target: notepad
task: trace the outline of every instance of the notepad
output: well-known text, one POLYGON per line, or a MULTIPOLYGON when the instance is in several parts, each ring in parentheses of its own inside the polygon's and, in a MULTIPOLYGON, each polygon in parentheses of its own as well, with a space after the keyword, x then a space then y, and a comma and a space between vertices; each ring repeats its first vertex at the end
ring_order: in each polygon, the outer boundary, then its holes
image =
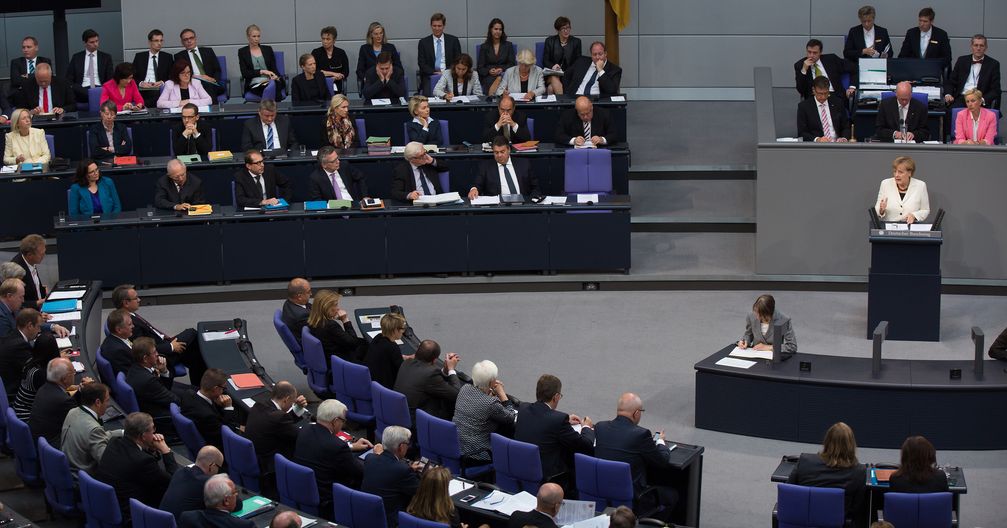
POLYGON ((500 205, 500 196, 496 195, 494 196, 480 196, 470 200, 471 205, 475 206, 494 205, 500 205))
POLYGON ((273 205, 264 205, 264 209, 268 211, 282 210, 290 208, 288 203, 284 198, 279 198, 277 204, 273 205))
POLYGON ((763 359, 772 360, 772 351, 762 351, 751 348, 742 349, 736 346, 729 355, 730 357, 756 359, 763 359))
POLYGON ((449 495, 453 496, 466 490, 473 488, 475 484, 456 478, 452 478, 449 482, 449 495))
POLYGON ((71 311, 73 312, 68 312, 53 314, 49 321, 49 322, 53 323, 65 321, 72 321, 81 319, 81 311, 71 311))
POLYGON ((57 337, 56 340, 57 348, 62 349, 71 348, 73 345, 71 340, 67 337, 57 337))
POLYGON ((540 203, 543 205, 564 205, 568 202, 568 197, 564 196, 546 196, 540 203))
POLYGON ((578 204, 593 203, 598 203, 599 199, 599 194, 576 194, 578 204))
POLYGON ((218 332, 208 331, 203 333, 203 339, 206 341, 212 341, 227 340, 236 339, 240 337, 238 332, 235 330, 231 330, 227 331, 218 332))
POLYGON ((188 216, 198 216, 209 215, 213 213, 213 209, 211 205, 205 204, 200 205, 191 205, 187 212, 188 216))
POLYGON ((57 291, 53 292, 48 296, 47 301, 68 299, 79 299, 83 297, 86 293, 87 289, 75 289, 73 290, 69 290, 57 291))
POLYGON ((753 361, 728 357, 724 357, 716 362, 715 364, 721 366, 725 366, 738 368, 747 369, 756 364, 755 360, 753 361))
POLYGON ((232 383, 238 390, 244 390, 263 387, 264 386, 260 378, 255 373, 245 373, 241 374, 233 374, 229 377, 232 383))
POLYGON ((82 363, 78 361, 72 361, 72 364, 74 368, 76 373, 80 373, 85 371, 85 367, 84 367, 83 363, 82 363))

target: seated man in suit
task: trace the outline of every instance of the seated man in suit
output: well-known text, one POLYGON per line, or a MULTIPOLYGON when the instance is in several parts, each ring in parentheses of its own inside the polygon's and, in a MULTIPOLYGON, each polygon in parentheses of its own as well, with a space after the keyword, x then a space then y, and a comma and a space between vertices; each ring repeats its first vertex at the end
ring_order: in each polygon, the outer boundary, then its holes
POLYGON ((935 17, 935 11, 929 7, 925 7, 918 12, 918 26, 908 29, 905 36, 899 53, 898 58, 914 58, 941 59, 944 63, 944 69, 950 68, 952 56, 949 38, 947 32, 933 25, 935 17))
POLYGON ((45 239, 37 234, 28 234, 20 242, 18 251, 10 261, 18 265, 25 273, 22 279, 25 285, 24 307, 41 309, 48 291, 45 285, 39 276, 37 267, 44 260, 47 251, 45 239))
POLYGON ((590 58, 582 56, 577 58, 564 74, 564 93, 571 94, 593 96, 609 96, 619 94, 622 70, 619 66, 608 60, 606 45, 598 40, 590 45, 590 58))
POLYGON ((82 40, 84 44, 84 50, 77 52, 71 57, 69 65, 68 80, 78 103, 88 103, 88 89, 93 88, 99 88, 113 76, 113 63, 111 55, 99 50, 99 34, 94 30, 89 28, 82 33, 82 40))
POLYGON ((282 306, 281 319, 300 344, 302 329, 306 324, 310 314, 312 289, 308 280, 301 278, 294 278, 287 285, 287 298, 282 306))
POLYGON ((441 185, 438 173, 448 171, 449 167, 445 161, 436 159, 427 154, 424 146, 417 142, 410 142, 405 146, 404 153, 405 162, 395 166, 392 183, 391 196, 394 200, 405 201, 412 201, 423 195, 433 195, 448 192, 441 185))
POLYGON ((269 205, 279 205, 279 199, 290 200, 291 194, 287 177, 276 170, 273 166, 265 164, 265 159, 262 153, 255 149, 245 151, 244 157, 245 169, 236 171, 233 176, 235 183, 235 198, 239 208, 250 207, 257 208, 269 205))
POLYGON ((471 201, 479 196, 512 195, 524 195, 536 197, 541 195, 537 178, 534 174, 527 159, 515 158, 510 155, 510 144, 502 137, 496 137, 492 143, 494 161, 485 161, 480 164, 474 186, 468 191, 468 197, 471 201))
POLYGON ((361 437, 351 444, 337 436, 341 433, 346 422, 346 405, 337 399, 325 399, 318 407, 315 418, 316 422, 304 425, 299 432, 294 453, 294 461, 314 470, 320 501, 319 510, 328 519, 332 510, 332 483, 337 482, 353 489, 358 489, 363 477, 363 463, 357 455, 373 447, 370 441, 361 437))
POLYGON ((129 522, 130 516, 129 498, 134 498, 148 506, 158 507, 174 473, 178 468, 174 455, 161 434, 155 433, 154 420, 150 415, 142 412, 128 414, 123 423, 123 436, 111 439, 108 444, 98 465, 95 478, 112 486, 115 490, 124 522, 129 522))
POLYGON ((460 42, 456 36, 445 33, 446 19, 444 13, 433 13, 430 19, 430 26, 432 34, 421 39, 418 43, 418 70, 420 78, 419 92, 429 96, 434 95, 430 91, 430 79, 432 75, 441 74, 449 69, 457 57, 462 54, 460 42))
POLYGON ((213 148, 212 133, 208 124, 199 121, 199 111, 197 106, 191 102, 182 106, 181 115, 181 123, 172 128, 171 133, 172 144, 175 155, 187 155, 198 154, 205 160, 208 153, 213 148))
MULTIPOLYGON (((133 344, 131 340, 134 330, 134 322, 130 312, 123 308, 112 310, 107 318, 106 324, 109 334, 101 344, 100 349, 102 356, 112 365, 113 375, 122 372, 124 375, 132 364, 132 350, 133 344)), ((111 385, 113 380, 103 380, 111 385)))
POLYGON ((65 455, 72 471, 84 470, 93 475, 110 440, 114 437, 123 435, 122 429, 110 431, 103 426, 102 417, 112 402, 108 386, 101 383, 92 383, 81 386, 77 396, 80 404, 69 411, 62 425, 60 440, 60 449, 65 455))
POLYGON ((524 528, 529 526, 539 528, 558 528, 555 519, 564 500, 564 491, 559 485, 552 483, 545 483, 538 489, 536 509, 529 511, 515 511, 511 516, 508 523, 508 528, 524 528))
POLYGON ((377 56, 375 66, 367 70, 364 77, 364 83, 361 97, 368 101, 375 99, 390 99, 393 103, 397 103, 400 97, 404 97, 406 93, 404 81, 404 74, 402 70, 394 66, 392 52, 384 51, 377 56))
POLYGON ((159 89, 169 78, 171 67, 174 61, 172 55, 162 50, 164 39, 163 32, 158 29, 153 29, 147 34, 149 50, 137 52, 132 62, 134 70, 137 76, 136 80, 145 104, 149 108, 156 108, 159 95, 159 89))
POLYGON ((11 59, 9 74, 11 90, 10 91, 11 102, 13 103, 18 94, 23 88, 24 85, 34 74, 38 65, 43 63, 51 65, 51 60, 46 57, 38 56, 38 40, 32 36, 25 36, 21 42, 22 57, 11 59))
POLYGON ((404 511, 416 493, 419 485, 419 462, 410 463, 404 459, 410 446, 411 431, 401 426, 387 426, 383 432, 381 442, 365 460, 363 480, 360 491, 380 496, 383 500, 388 526, 397 526, 398 511, 404 511))
POLYGON ((883 100, 879 103, 876 125, 875 139, 885 142, 892 142, 896 140, 913 141, 919 143, 929 139, 928 112, 927 106, 912 97, 912 86, 907 80, 896 85, 895 96, 883 100), (902 130, 903 125, 906 131, 904 138, 902 130))
POLYGON ((283 152, 296 150, 299 144, 289 118, 285 115, 277 115, 277 109, 275 101, 269 100, 263 100, 259 103, 257 118, 246 119, 242 130, 241 145, 242 150, 277 150, 283 152))
POLYGON ((132 140, 125 125, 116 121, 117 111, 115 102, 107 99, 100 107, 100 122, 94 124, 89 127, 87 132, 91 150, 90 155, 93 159, 111 162, 115 156, 128 156, 133 150, 132 140))
POLYGON ((594 108, 592 101, 587 96, 580 96, 576 99, 574 108, 563 111, 556 129, 556 143, 577 146, 587 145, 602 146, 617 142, 621 139, 618 135, 607 111, 602 108, 594 108))
POLYGON ((132 387, 140 410, 155 417, 166 417, 170 415, 169 408, 170 403, 180 404, 180 397, 172 392, 173 380, 165 359, 157 355, 154 342, 151 338, 141 337, 134 341, 132 350, 134 362, 127 371, 125 375, 126 382, 132 387))
POLYGON ((32 358, 32 352, 35 340, 40 335, 43 318, 38 311, 32 308, 22 308, 15 318, 16 328, 4 336, 0 337, 0 378, 3 382, 9 402, 13 402, 18 390, 23 373, 25 363, 32 358))
MULTIPOLYGON (((332 200, 341 199, 356 201, 369 197, 364 174, 346 163, 340 161, 339 155, 336 149, 328 144, 318 149, 317 158, 320 166, 309 174, 309 200, 332 200)), ((300 335, 295 333, 296 338, 300 339, 300 335)))
POLYGON ((204 486, 203 495, 204 509, 183 512, 179 519, 179 528, 255 528, 256 524, 252 520, 233 517, 230 513, 240 508, 240 502, 237 488, 228 476, 223 474, 218 474, 208 479, 204 486))
POLYGON ((557 483, 565 487, 574 483, 569 472, 573 465, 573 453, 593 455, 595 435, 592 428, 593 423, 588 416, 582 419, 576 415, 570 415, 556 410, 562 395, 562 383, 556 376, 547 374, 540 377, 536 386, 536 402, 520 409, 515 426, 515 440, 537 445, 539 449, 544 479, 557 483), (578 434, 571 426, 579 423, 582 427, 578 434))
MULTIPOLYGON (((795 79, 795 87, 803 100, 811 98, 813 81, 818 77, 825 77, 830 81, 829 90, 843 100, 844 104, 855 91, 853 85, 844 90, 842 83, 842 74, 850 73, 850 69, 845 61, 834 54, 822 54, 823 44, 819 39, 811 38, 806 45, 806 57, 794 63, 795 79)), ((855 82, 851 80, 851 84, 855 84, 855 82)))
MULTIPOLYGON (((624 393, 618 401, 617 416, 614 420, 597 423, 595 427, 595 456, 602 459, 625 462, 630 465, 635 496, 639 497, 641 493, 648 485, 648 476, 651 471, 660 472, 671 470, 669 460, 670 452, 665 442, 663 430, 658 433, 658 440, 654 439, 650 431, 638 425, 644 411, 641 399, 634 393, 624 393)), ((666 486, 653 486, 657 491, 656 499, 663 509, 652 516, 657 519, 668 521, 678 498, 676 489, 666 486)), ((644 508, 654 505, 644 500, 639 507, 644 508)))
POLYGON ((176 159, 170 159, 167 164, 167 174, 158 180, 154 199, 154 207, 161 209, 170 209, 178 211, 187 211, 191 206, 206 203, 201 186, 201 181, 195 176, 188 175, 185 164, 176 159))
POLYGON ((850 121, 847 115, 846 105, 842 99, 834 95, 830 95, 828 78, 822 76, 815 79, 813 88, 814 98, 802 100, 798 105, 797 118, 798 134, 804 141, 825 142, 845 142, 850 139, 851 131, 850 121))
POLYGON ((52 114, 59 115, 65 112, 74 112, 77 108, 74 94, 69 84, 53 74, 51 67, 48 63, 41 63, 36 67, 34 76, 28 78, 23 85, 17 106, 28 109, 32 115, 45 114, 52 114))
POLYGON ((205 371, 201 379, 198 390, 194 392, 186 391, 180 395, 181 400, 180 409, 182 414, 193 422, 198 432, 208 444, 222 449, 222 437, 221 426, 226 425, 233 428, 238 428, 241 420, 232 403, 231 397, 225 393, 228 377, 221 369, 211 368, 205 371))
POLYGON ((292 460, 299 429, 296 425, 307 408, 307 401, 303 395, 298 395, 297 389, 288 381, 280 381, 273 387, 270 401, 266 403, 257 403, 249 411, 244 435, 253 443, 258 458, 260 470, 265 473, 271 472, 274 467, 274 454, 279 453, 292 460))
POLYGON ((394 390, 406 396, 412 419, 415 424, 415 410, 420 409, 433 416, 447 420, 451 420, 454 413, 454 405, 462 383, 457 374, 456 367, 461 358, 455 353, 447 354, 442 369, 435 364, 441 353, 440 345, 432 340, 425 340, 420 343, 413 358, 402 362, 394 384, 394 390))
POLYGON ((987 46, 987 38, 981 34, 975 34, 971 40, 971 54, 963 56, 957 59, 949 77, 945 80, 944 91, 944 100, 947 105, 953 107, 965 107, 964 94, 967 90, 975 88, 983 92, 983 106, 989 108, 995 108, 990 106, 995 100, 998 110, 1001 92, 1000 69, 999 62, 986 54, 987 46))
MULTIPOLYGON (((9 278, 0 283, 0 336, 4 336, 12 332, 17 328, 16 317, 24 303, 25 295, 25 286, 21 278, 9 278)), ((65 337, 69 335, 69 330, 59 325, 54 323, 42 322, 41 330, 52 332, 58 337, 65 337)))
POLYGON ((183 49, 174 55, 175 62, 182 59, 188 62, 192 70, 193 78, 200 80, 202 88, 216 101, 219 95, 224 94, 224 87, 219 84, 221 76, 221 69, 219 61, 213 49, 207 46, 198 46, 198 39, 193 29, 185 28, 180 33, 180 38, 183 49))
MULTIPOLYGON (((53 447, 59 448, 59 443, 62 426, 69 411, 78 404, 68 392, 74 385, 75 372, 70 360, 65 358, 56 358, 49 361, 46 370, 46 383, 37 391, 28 423, 34 440, 41 436, 45 438, 53 447)), ((90 378, 84 377, 81 383, 85 385, 94 382, 90 378)))
POLYGON ((496 110, 485 114, 482 137, 483 142, 492 142, 496 137, 501 136, 513 143, 528 142, 531 138, 524 113, 515 109, 515 103, 511 95, 504 95, 500 99, 496 110))
POLYGON ((203 492, 206 482, 220 470, 225 460, 220 450, 212 445, 206 445, 200 449, 192 466, 179 468, 173 475, 165 492, 160 501, 158 508, 174 515, 176 522, 180 521, 183 512, 203 509, 205 505, 203 492))

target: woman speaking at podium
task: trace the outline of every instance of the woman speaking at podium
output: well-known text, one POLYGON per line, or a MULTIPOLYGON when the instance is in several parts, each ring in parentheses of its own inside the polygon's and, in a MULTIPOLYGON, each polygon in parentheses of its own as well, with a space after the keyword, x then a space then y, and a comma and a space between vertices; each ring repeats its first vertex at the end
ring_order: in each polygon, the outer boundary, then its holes
POLYGON ((911 223, 924 221, 929 214, 930 209, 928 194, 925 182, 912 178, 916 167, 913 158, 905 156, 899 156, 893 162, 892 167, 893 177, 881 181, 875 209, 882 221, 911 223))
POLYGON ((759 296, 753 305, 753 312, 747 315, 745 332, 741 340, 737 343, 738 347, 743 349, 751 347, 757 350, 767 351, 772 349, 774 338, 775 326, 781 326, 783 331, 783 340, 781 351, 785 354, 795 354, 797 350, 796 338, 791 323, 791 319, 782 313, 775 310, 775 298, 771 295, 765 294, 759 296))

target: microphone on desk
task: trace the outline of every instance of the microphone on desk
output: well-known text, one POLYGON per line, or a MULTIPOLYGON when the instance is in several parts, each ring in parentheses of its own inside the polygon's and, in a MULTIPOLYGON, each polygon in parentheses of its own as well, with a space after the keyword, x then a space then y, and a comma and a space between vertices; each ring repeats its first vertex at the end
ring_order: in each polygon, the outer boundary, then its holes
POLYGON ((907 131, 906 126, 905 119, 900 118, 899 121, 899 125, 902 138, 902 139, 905 143, 906 139, 907 131))

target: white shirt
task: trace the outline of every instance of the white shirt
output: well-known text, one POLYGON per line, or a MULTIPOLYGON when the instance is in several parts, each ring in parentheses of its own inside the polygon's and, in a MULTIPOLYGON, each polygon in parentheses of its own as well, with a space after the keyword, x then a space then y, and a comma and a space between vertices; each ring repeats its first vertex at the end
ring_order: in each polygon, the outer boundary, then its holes
POLYGON ((282 148, 279 135, 274 120, 274 122, 268 125, 262 124, 262 131, 265 145, 264 149, 277 149, 282 148), (269 130, 272 129, 273 139, 273 145, 269 145, 269 130))
MULTIPOLYGON (((91 65, 94 76, 95 87, 100 87, 101 83, 97 65, 96 52, 86 52, 83 73, 83 79, 81 85, 83 87, 91 87, 91 79, 88 75, 89 64, 91 65)), ((51 97, 50 102, 51 104, 51 97)))
POLYGON ((194 48, 188 51, 189 56, 192 70, 193 78, 197 75, 203 75, 206 73, 202 71, 198 67, 195 60, 192 60, 192 55, 195 54, 202 60, 201 54, 198 52, 198 48, 194 48))
POLYGON ((428 187, 431 193, 436 193, 436 188, 432 182, 418 166, 411 165, 414 176, 415 185, 415 189, 421 193, 419 194, 424 194, 424 189, 423 180, 426 179, 428 187))
MULTIPOLYGON (((982 63, 973 63, 971 66, 970 72, 963 87, 962 94, 963 94, 967 91, 976 87, 978 79, 982 65, 982 63)), ((973 55, 972 60, 974 61, 976 60, 973 55)))
MULTIPOLYGON (((577 94, 590 95, 600 95, 600 90, 598 82, 601 76, 606 72, 603 70, 599 72, 589 92, 585 93, 584 91, 587 83, 590 79, 592 75, 596 70, 595 64, 593 61, 591 65, 587 70, 583 79, 575 93, 577 94)), ((607 60, 603 66, 607 65, 607 60)))
MULTIPOLYGON (((287 412, 291 412, 292 411, 295 415, 299 417, 303 415, 306 409, 298 407, 295 403, 287 412)), ((278 410, 283 410, 275 400, 270 400, 273 404, 278 410)))
POLYGON ((925 33, 921 31, 920 44, 920 57, 923 58, 925 57, 926 51, 930 42, 932 30, 925 32, 925 33))
POLYGON ((148 62, 148 66, 143 82, 157 82, 155 66, 154 65, 154 61, 157 54, 149 52, 148 62))
POLYGON ((42 299, 41 290, 41 283, 38 274, 36 265, 26 263, 29 269, 36 292, 38 298, 42 299))
POLYGON ((824 119, 822 122, 822 127, 823 131, 828 130, 830 133, 825 136, 831 139, 836 139, 837 133, 834 128, 833 122, 831 119, 831 114, 828 103, 829 102, 817 103, 820 120, 823 119, 822 114, 824 108, 824 119))
POLYGON ((508 182, 504 167, 508 169, 513 178, 515 190, 514 194, 522 194, 517 176, 513 166, 512 160, 509 157, 506 165, 497 164, 498 173, 500 184, 500 195, 510 194, 508 182))
POLYGON ((874 49, 872 56, 872 57, 876 58, 880 56, 880 51, 874 48, 875 42, 875 26, 872 26, 870 30, 864 29, 863 30, 865 45, 865 47, 874 49))
POLYGON ((335 182, 338 187, 340 195, 343 199, 354 201, 355 199, 346 187, 338 171, 332 173, 328 173, 328 177, 330 182, 333 180, 333 176, 335 176, 335 182))
POLYGON ((444 40, 444 36, 443 33, 441 37, 434 37, 432 34, 433 40, 433 49, 435 58, 436 60, 437 43, 440 42, 441 50, 441 58, 440 63, 434 64, 435 70, 439 70, 443 71, 447 69, 445 61, 446 61, 446 46, 444 40))

